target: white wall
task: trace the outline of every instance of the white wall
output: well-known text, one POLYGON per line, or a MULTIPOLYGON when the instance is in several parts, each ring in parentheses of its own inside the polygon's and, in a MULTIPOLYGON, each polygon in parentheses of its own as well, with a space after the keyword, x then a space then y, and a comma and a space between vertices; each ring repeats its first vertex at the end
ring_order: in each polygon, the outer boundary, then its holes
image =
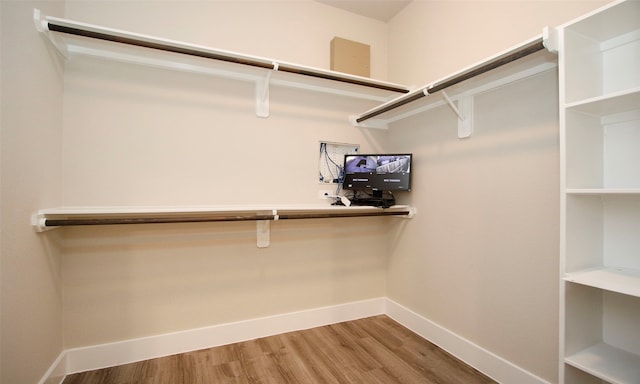
POLYGON ((330 67, 330 40, 337 36, 371 45, 371 77, 385 81, 387 74, 387 23, 363 17, 309 0, 219 0, 197 1, 189 0, 184 1, 122 1, 69 1, 66 17, 96 24, 107 24, 111 27, 244 53, 326 69, 330 67))
POLYGON ((409 202, 419 208, 419 213, 390 243, 387 296, 462 337, 553 383, 557 371, 558 243, 558 207, 557 80, 554 72, 549 73, 475 97, 474 135, 462 141, 456 138, 457 125, 452 111, 445 107, 407 119, 393 128, 393 145, 411 151, 416 155, 414 185, 409 202))
MULTIPOLYGON (((276 87, 270 89, 270 118, 255 117, 253 84, 186 73, 86 59, 70 60, 65 73, 63 163, 63 199, 65 205, 185 205, 318 203, 318 161, 320 140, 360 144, 365 151, 380 150, 387 133, 358 130, 349 125, 348 116, 375 106, 376 102, 276 87)), ((65 348, 79 347, 384 296, 385 288, 385 219, 358 219, 348 220, 273 222, 270 248, 256 248, 255 223, 241 223, 64 229, 63 248, 65 348)), ((298 62, 328 68, 330 39, 335 35, 362 40, 381 52, 386 51, 386 25, 310 1, 295 2, 226 2, 68 2, 68 18, 298 62)), ((375 60, 375 68, 384 68, 385 60, 375 60)))
POLYGON ((44 237, 35 233, 30 224, 30 214, 45 206, 58 206, 61 202, 60 191, 62 120, 62 76, 61 67, 35 29, 32 15, 34 6, 54 15, 63 15, 63 2, 1 1, 0 5, 1 13, 1 117, 1 249, 1 329, 1 383, 37 383, 62 351, 62 305, 60 257, 55 235, 44 237))
MULTIPOLYGON (((408 201, 418 207, 419 213, 390 242, 387 296, 447 329, 549 382, 557 382, 558 358, 558 312, 559 192, 557 78, 553 72, 475 97, 475 131, 471 139, 456 139, 456 117, 447 106, 396 123, 389 134, 392 149, 415 152, 415 186, 408 201)), ((596 7, 602 2, 497 2, 415 1, 389 23, 390 59, 390 80, 423 85, 435 81, 541 33, 542 26, 560 24, 596 7)))
POLYGON ((389 81, 418 86, 429 84, 533 37, 541 35, 543 27, 559 25, 609 2, 605 0, 588 0, 584 1, 562 0, 547 1, 513 0, 484 1, 480 0, 442 0, 438 1, 414 0, 389 22, 389 81))
MULTIPOLYGON (((64 96, 59 69, 31 24, 32 2, 2 2, 2 369, 2 382, 36 382, 64 347, 71 348, 388 295, 393 300, 554 383, 557 369, 557 123, 552 74, 478 97, 476 135, 467 141, 454 139, 452 112, 444 108, 397 123, 389 133, 350 128, 344 117, 367 109, 375 103, 276 88, 271 90, 271 118, 262 120, 253 114, 253 89, 249 84, 84 59, 69 62, 64 81, 64 96), (254 223, 202 224, 68 229, 35 235, 27 220, 36 209, 61 205, 164 205, 317 202, 317 148, 320 140, 362 144, 363 150, 399 150, 416 152, 416 184, 410 202, 417 206, 420 214, 385 236, 386 220, 370 219, 276 223, 272 226, 271 248, 256 249, 254 223), (257 180, 225 174, 224 183, 211 178, 220 173, 219 159, 243 169, 258 167, 257 180), (519 102, 522 92, 531 94, 529 102, 519 102)), ((542 25, 559 23, 596 7, 596 2, 414 2, 387 26, 306 0, 298 2, 129 2, 75 1, 67 3, 64 17, 325 68, 329 65, 329 40, 336 35, 372 45, 372 75, 385 80, 389 53, 389 80, 422 86, 540 32, 542 25), (448 23, 429 19, 437 14, 448 23)), ((59 3, 39 4, 46 13, 63 16, 59 3)))

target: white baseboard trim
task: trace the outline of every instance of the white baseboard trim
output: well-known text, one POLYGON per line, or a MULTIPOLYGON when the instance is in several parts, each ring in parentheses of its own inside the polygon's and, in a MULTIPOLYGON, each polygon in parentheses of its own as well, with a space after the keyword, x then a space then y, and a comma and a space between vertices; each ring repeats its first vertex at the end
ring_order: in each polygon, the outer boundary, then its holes
POLYGON ((64 380, 67 374, 66 369, 66 353, 64 350, 58 357, 47 371, 43 377, 37 384, 61 384, 64 380))
POLYGON ((420 315, 385 297, 282 314, 160 335, 105 344, 71 349, 64 351, 38 384, 60 384, 66 375, 207 348, 279 334, 378 315, 385 314, 412 331, 435 344, 500 383, 537 384, 551 384, 546 381, 420 315))
POLYGON ((386 306, 385 313, 392 319, 460 359, 491 378, 500 383, 537 384, 550 384, 549 382, 527 371, 522 368, 466 339, 406 308, 390 299, 386 298, 386 306))
POLYGON ((69 374, 108 367, 165 356, 234 343, 273 335, 367 317, 384 314, 385 298, 377 298, 368 300, 306 310, 201 328, 160 335, 105 344, 71 349, 66 351, 66 373, 69 374))

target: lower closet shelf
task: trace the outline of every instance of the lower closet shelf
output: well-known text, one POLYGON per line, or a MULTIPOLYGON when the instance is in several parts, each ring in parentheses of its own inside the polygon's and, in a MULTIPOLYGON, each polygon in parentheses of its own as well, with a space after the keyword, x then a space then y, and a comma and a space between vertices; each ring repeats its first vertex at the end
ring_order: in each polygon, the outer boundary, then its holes
POLYGON ((566 363, 600 378, 614 384, 625 384, 638 383, 640 379, 640 356, 630 353, 618 348, 613 347, 605 343, 599 343, 570 356, 565 359, 566 363))
POLYGON ((197 207, 68 207, 47 209, 41 210, 32 216, 32 225, 37 233, 56 228, 66 226, 122 225, 141 224, 213 222, 234 221, 257 221, 257 247, 269 247, 270 221, 301 219, 371 217, 392 216, 410 218, 415 214, 415 208, 404 205, 398 205, 386 208, 359 206, 354 207, 321 205, 296 205, 294 206, 219 206, 197 207))

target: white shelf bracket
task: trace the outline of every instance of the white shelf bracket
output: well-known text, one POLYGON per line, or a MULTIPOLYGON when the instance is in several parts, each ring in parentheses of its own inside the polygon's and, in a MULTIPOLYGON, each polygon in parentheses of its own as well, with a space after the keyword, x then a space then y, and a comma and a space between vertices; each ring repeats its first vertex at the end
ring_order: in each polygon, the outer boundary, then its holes
POLYGON ((264 248, 269 247, 270 243, 270 220, 260 220, 256 221, 257 247, 260 248, 264 248))
MULTIPOLYGON (((270 220, 257 220, 256 222, 256 226, 257 248, 266 248, 270 246, 270 220)), ((278 220, 277 210, 274 209, 267 213, 274 216, 274 220, 278 220)))
POLYGON ((44 32, 46 28, 42 19, 41 13, 39 9, 34 9, 33 16, 36 29, 39 32, 44 32))
POLYGON ((458 124, 458 138, 467 138, 471 136, 473 132, 474 120, 473 106, 474 102, 473 96, 468 95, 463 97, 458 100, 458 108, 465 117, 464 119, 459 119, 458 124))
POLYGON ((383 119, 371 119, 364 122, 356 122, 357 116, 353 115, 349 117, 349 121, 352 126, 360 128, 366 128, 381 129, 385 130, 388 129, 388 121, 383 119))
POLYGON ((256 107, 256 115, 259 117, 269 117, 269 85, 272 72, 270 70, 263 79, 256 80, 255 85, 256 107))
POLYGON ((458 117, 458 138, 467 138, 471 136, 473 132, 473 96, 469 95, 463 96, 458 99, 458 105, 456 106, 445 91, 441 91, 444 98, 450 107, 458 117))
POLYGON ((279 67, 278 62, 272 62, 273 67, 272 70, 269 70, 264 78, 256 80, 255 95, 256 93, 256 115, 259 117, 269 117, 269 96, 270 82, 273 71, 278 71, 279 67))
POLYGON ((547 26, 543 28, 542 38, 544 47, 550 52, 553 53, 558 53, 558 30, 555 28, 551 28, 547 26))
POLYGON ((407 219, 412 219, 417 213, 417 208, 413 206, 412 206, 408 208, 409 212, 406 216, 398 216, 398 218, 407 219))
POLYGON ((43 17, 39 9, 34 9, 33 14, 34 22, 36 30, 49 40, 50 43, 56 48, 59 53, 65 60, 68 59, 68 55, 67 46, 61 39, 50 32, 48 28, 47 21, 43 17))
POLYGON ((31 224, 35 232, 39 233, 47 231, 54 229, 59 228, 59 227, 46 226, 46 218, 44 214, 40 213, 36 213, 32 215, 31 220, 31 224))

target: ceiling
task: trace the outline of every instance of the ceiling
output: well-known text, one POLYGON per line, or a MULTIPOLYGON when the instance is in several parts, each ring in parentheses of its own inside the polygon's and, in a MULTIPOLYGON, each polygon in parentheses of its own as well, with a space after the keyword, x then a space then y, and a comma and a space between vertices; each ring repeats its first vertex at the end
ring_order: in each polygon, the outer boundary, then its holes
POLYGON ((315 0, 315 1, 338 8, 367 17, 379 20, 384 22, 388 21, 413 0, 315 0))

